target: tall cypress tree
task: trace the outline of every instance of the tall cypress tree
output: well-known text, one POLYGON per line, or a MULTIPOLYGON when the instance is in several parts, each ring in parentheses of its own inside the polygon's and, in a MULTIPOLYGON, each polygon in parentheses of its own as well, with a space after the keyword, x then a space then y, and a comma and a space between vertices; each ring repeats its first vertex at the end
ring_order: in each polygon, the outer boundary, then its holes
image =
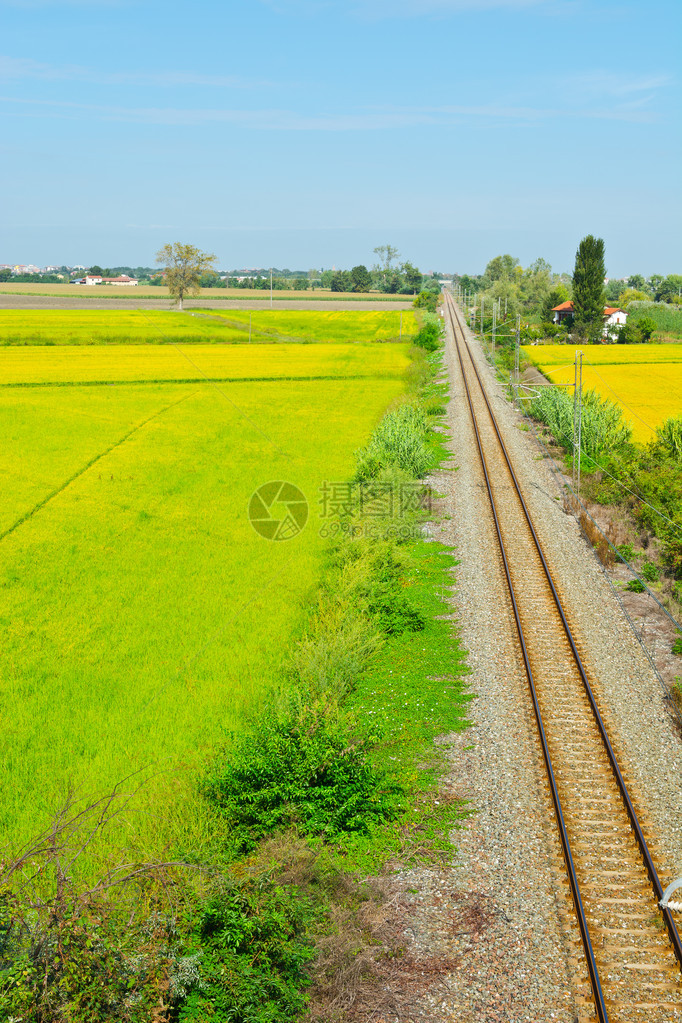
POLYGON ((588 234, 580 243, 576 254, 573 285, 574 322, 576 331, 595 343, 601 339, 603 328, 603 313, 605 300, 604 281, 605 274, 604 251, 604 241, 588 234))

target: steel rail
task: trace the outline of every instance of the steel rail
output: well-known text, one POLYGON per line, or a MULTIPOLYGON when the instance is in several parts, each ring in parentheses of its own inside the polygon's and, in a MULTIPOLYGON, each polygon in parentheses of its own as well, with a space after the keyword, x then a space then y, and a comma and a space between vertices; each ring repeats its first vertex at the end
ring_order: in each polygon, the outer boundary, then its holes
POLYGON ((555 809, 565 862, 592 989, 599 1023, 608 1023, 608 1016, 584 910, 569 840, 536 691, 534 676, 529 657, 515 593, 487 466, 461 352, 454 329, 455 319, 452 309, 448 306, 458 356, 493 518, 526 673, 530 690, 552 797, 555 809))
MULTIPOLYGON (((448 307, 452 320, 457 322, 491 420, 538 554, 579 673, 612 770, 636 840, 658 902, 663 898, 663 889, 638 818, 599 710, 554 582, 534 527, 489 400, 463 331, 454 303, 448 295, 446 300, 453 304, 448 307)), ((682 968, 682 942, 670 909, 664 908, 662 912, 670 940, 678 962, 682 968)))

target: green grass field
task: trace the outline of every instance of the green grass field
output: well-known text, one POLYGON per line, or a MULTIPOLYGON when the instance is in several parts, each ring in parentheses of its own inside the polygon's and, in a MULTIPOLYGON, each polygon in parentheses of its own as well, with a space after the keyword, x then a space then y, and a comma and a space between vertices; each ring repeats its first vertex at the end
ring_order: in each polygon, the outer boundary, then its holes
POLYGON ((0 346, 51 345, 153 344, 166 342, 179 344, 252 342, 271 343, 280 340, 339 342, 370 342, 414 334, 417 329, 414 311, 310 311, 272 310, 190 311, 116 310, 0 310, 0 346))
POLYGON ((252 312, 242 310, 214 311, 216 317, 224 318, 232 326, 240 325, 246 331, 251 323, 252 330, 275 337, 296 337, 313 341, 328 341, 331 337, 336 341, 354 342, 359 341, 393 340, 416 333, 418 329, 414 311, 322 311, 310 312, 294 310, 275 310, 256 310, 252 312))
POLYGON ((402 345, 331 345, 191 348, 203 368, 196 372, 169 346, 9 349, 1 354, 2 380, 25 385, 0 387, 1 464, 6 481, 0 500, 0 617, 3 627, 0 680, 1 831, 14 846, 43 828, 71 786, 81 796, 99 795, 128 775, 145 784, 129 813, 109 832, 110 844, 155 856, 172 831, 170 805, 181 818, 197 765, 226 729, 234 728, 267 697, 280 672, 282 651, 299 626, 303 604, 316 584, 325 547, 318 503, 322 481, 348 478, 354 454, 390 403, 406 388, 407 351, 402 345), (285 542, 267 541, 253 530, 246 513, 250 496, 257 487, 273 479, 294 482, 308 498, 311 517, 302 533, 285 542), (270 380, 208 383, 203 373, 270 380), (292 381, 288 375, 335 378, 292 381), (78 386, 83 379, 102 382, 100 386, 78 386))

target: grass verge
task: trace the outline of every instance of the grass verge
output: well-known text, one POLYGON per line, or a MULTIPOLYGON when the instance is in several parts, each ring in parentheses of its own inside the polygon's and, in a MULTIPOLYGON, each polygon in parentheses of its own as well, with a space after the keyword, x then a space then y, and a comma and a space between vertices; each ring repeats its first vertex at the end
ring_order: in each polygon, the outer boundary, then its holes
MULTIPOLYGON (((166 863, 120 866, 87 889, 74 884, 69 867, 95 831, 117 814, 116 792, 105 806, 69 807, 51 830, 2 871, 0 893, 0 1013, 23 1023, 99 1020, 169 1023, 210 1020, 277 1023, 299 1019, 359 1019, 375 1010, 410 960, 403 931, 389 907, 396 897, 395 870, 449 856, 452 829, 467 811, 443 783, 447 735, 466 727, 465 659, 445 615, 453 565, 451 553, 422 536, 427 494, 389 443, 372 480, 351 485, 334 526, 326 569, 296 643, 284 661, 278 689, 247 732, 228 735, 207 766, 203 781, 206 845, 178 849, 166 863)), ((397 408, 412 408, 403 423, 436 462, 439 442, 427 415, 443 398, 432 383, 421 397, 397 408)), ((453 967, 451 962, 421 963, 427 976, 453 967)), ((414 370, 423 385, 428 370, 425 360, 414 370)))

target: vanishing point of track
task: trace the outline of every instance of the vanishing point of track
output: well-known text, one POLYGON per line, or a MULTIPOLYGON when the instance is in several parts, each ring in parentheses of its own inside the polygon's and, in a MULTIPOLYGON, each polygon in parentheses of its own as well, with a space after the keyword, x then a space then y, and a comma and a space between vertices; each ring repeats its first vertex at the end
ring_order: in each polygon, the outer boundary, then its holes
POLYGON ((589 671, 583 663, 506 448, 468 344, 457 306, 446 292, 445 311, 453 333, 499 547, 500 558, 516 628, 518 646, 528 682, 571 893, 571 900, 580 933, 583 957, 579 972, 586 980, 580 1018, 623 1023, 667 1023, 682 1019, 682 944, 670 912, 657 907, 663 890, 589 683, 589 671))

